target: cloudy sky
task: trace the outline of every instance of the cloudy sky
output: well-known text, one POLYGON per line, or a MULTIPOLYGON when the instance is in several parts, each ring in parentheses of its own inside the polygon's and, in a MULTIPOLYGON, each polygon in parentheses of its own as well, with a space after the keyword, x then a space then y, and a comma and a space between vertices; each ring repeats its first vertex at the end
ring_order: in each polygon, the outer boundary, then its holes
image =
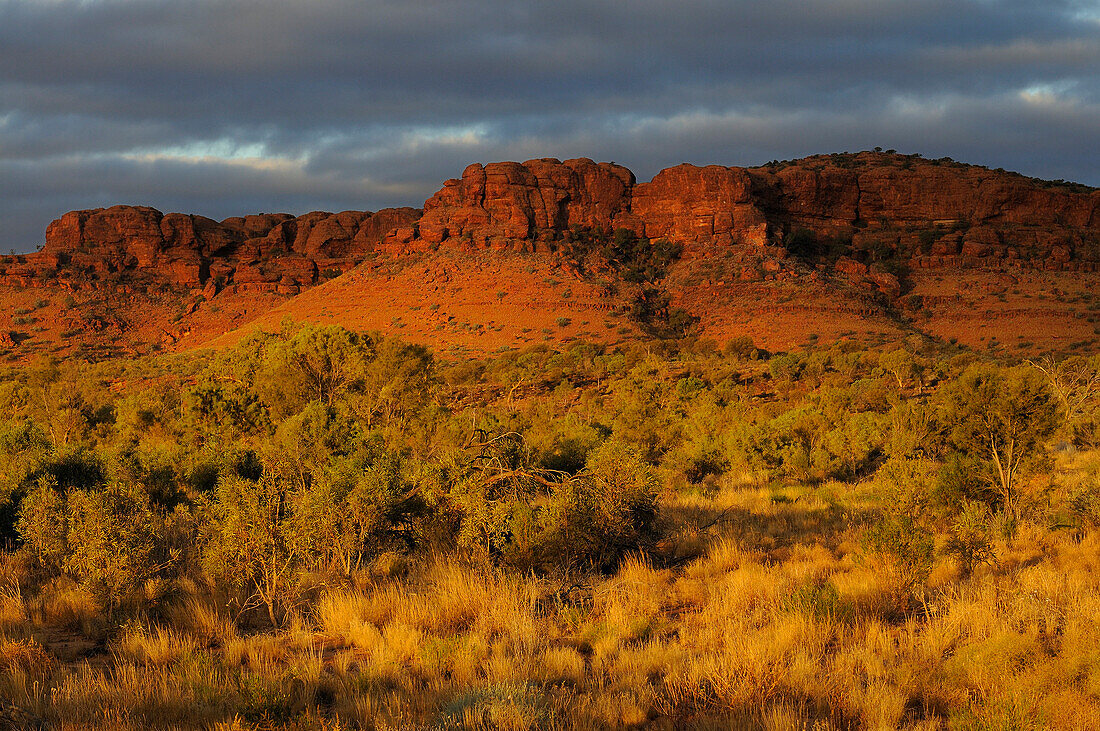
POLYGON ((584 156, 626 164, 643 180, 677 162, 750 164, 820 153, 886 147, 1100 185, 1100 0, 41 0, 0 0, 0 250, 31 250, 41 243, 44 226, 63 211, 125 202, 222 218, 249 212, 370 209, 391 205, 417 205, 471 161, 584 156))

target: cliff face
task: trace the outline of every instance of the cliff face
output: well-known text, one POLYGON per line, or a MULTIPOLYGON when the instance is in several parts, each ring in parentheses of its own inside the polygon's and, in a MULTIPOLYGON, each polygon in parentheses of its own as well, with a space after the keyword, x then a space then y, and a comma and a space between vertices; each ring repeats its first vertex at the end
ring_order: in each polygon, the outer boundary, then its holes
POLYGON ((849 243, 855 255, 871 250, 893 252, 912 267, 1034 268, 1051 270, 1096 271, 1100 257, 1100 191, 1077 186, 1048 184, 1014 174, 946 161, 873 153, 845 156, 818 156, 783 165, 750 169, 762 205, 772 223, 789 231, 802 228, 849 243))
POLYGON ((334 214, 315 211, 296 218, 287 214, 265 214, 230 218, 220 222, 199 216, 174 213, 165 214, 148 207, 116 206, 105 209, 68 212, 48 226, 43 250, 9 266, 9 274, 28 275, 47 266, 76 274, 112 275, 143 275, 179 286, 200 286, 213 277, 221 282, 265 283, 289 290, 314 283, 320 271, 345 270, 372 252, 385 235, 397 227, 414 223, 421 214, 416 208, 386 209, 376 213, 351 211, 334 214))
POLYGON ((817 222, 832 225, 885 218, 892 222, 917 224, 944 219, 965 219, 974 224, 1004 224, 1040 226, 1096 227, 1100 193, 1083 194, 1055 188, 1042 188, 1034 180, 979 167, 871 153, 847 157, 837 156, 810 158, 772 172, 768 167, 753 169, 763 184, 778 192, 781 207, 790 216, 808 225, 817 222))
POLYGON ((631 191, 635 182, 633 174, 626 168, 610 163, 596 163, 587 159, 566 160, 540 159, 521 164, 512 162, 469 165, 460 179, 446 181, 443 188, 425 203, 423 217, 419 223, 419 238, 430 244, 441 243, 447 239, 464 240, 474 245, 492 246, 537 237, 541 234, 564 231, 574 226, 609 226, 616 216, 629 207, 631 191))
POLYGON ((662 171, 647 183, 636 183, 633 173, 622 166, 583 159, 560 161, 552 159, 469 165, 460 179, 450 180, 423 207, 364 212, 253 215, 220 221, 132 206, 69 212, 48 226, 42 252, 0 262, 4 277, 17 280, 54 274, 58 282, 117 276, 192 288, 215 283, 273 288, 290 294, 317 281, 321 275, 345 270, 377 250, 397 253, 440 247, 530 250, 549 247, 572 227, 630 228, 653 238, 663 237, 681 242, 688 256, 759 252, 782 260, 793 240, 816 242, 819 251, 830 250, 839 275, 875 282, 881 291, 896 295, 896 283, 875 266, 885 258, 917 267, 1031 268, 1095 271, 1100 257, 1100 191, 1047 183, 984 168, 883 153, 813 157, 755 168, 681 165, 662 171))
POLYGON ((698 167, 685 164, 661 171, 649 183, 638 185, 634 190, 631 210, 634 218, 642 224, 637 228, 652 238, 664 237, 690 244, 721 246, 736 244, 762 246, 768 243, 768 222, 755 194, 753 179, 746 169, 715 166, 698 167))
POLYGON ((854 155, 829 155, 755 168, 681 165, 661 171, 649 183, 635 183, 628 169, 588 160, 546 160, 469 166, 460 180, 451 180, 427 203, 417 231, 389 241, 399 250, 442 245, 459 247, 534 248, 576 226, 622 227, 683 243, 689 255, 762 252, 774 255, 797 232, 810 235, 834 254, 871 266, 884 257, 918 267, 1028 268, 1094 270, 1100 257, 1100 192, 1077 186, 1047 184, 1017 175, 946 161, 871 152, 854 155))

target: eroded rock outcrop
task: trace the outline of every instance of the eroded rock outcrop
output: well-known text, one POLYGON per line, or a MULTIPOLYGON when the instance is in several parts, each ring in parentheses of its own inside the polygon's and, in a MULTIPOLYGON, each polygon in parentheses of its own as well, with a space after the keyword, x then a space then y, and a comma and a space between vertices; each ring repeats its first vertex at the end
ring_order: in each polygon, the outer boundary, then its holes
POLYGON ((315 212, 296 217, 285 214, 264 214, 230 218, 220 222, 200 216, 161 212, 149 207, 115 206, 110 208, 69 212, 49 225, 42 251, 6 263, 5 274, 27 277, 54 269, 99 276, 115 274, 140 276, 184 287, 198 287, 213 278, 223 283, 266 284, 287 289, 316 282, 319 272, 345 270, 368 255, 395 228, 411 225, 421 216, 418 208, 385 209, 376 213, 355 211, 337 213, 315 212))
MULTIPOLYGON (((762 246, 768 243, 768 222, 754 195, 752 178, 745 169, 716 166, 699 167, 685 164, 661 171, 648 183, 638 185, 634 188, 631 204, 632 217, 641 223, 639 229, 652 238, 667 238, 701 246, 724 246, 735 244, 762 246)), ((628 217, 622 217, 622 223, 629 223, 628 217)))
POLYGON ((469 165, 460 178, 446 181, 443 188, 425 203, 423 216, 419 222, 418 238, 428 244, 438 244, 450 239, 476 246, 491 246, 495 243, 536 239, 544 232, 560 232, 575 226, 610 227, 616 216, 629 206, 630 194, 635 182, 634 176, 627 168, 611 163, 596 163, 588 159, 565 160, 539 159, 520 164, 511 162, 469 165))
POLYGON ((629 228, 652 238, 666 238, 683 244, 686 257, 733 256, 742 278, 766 277, 791 270, 799 257, 842 278, 896 297, 901 288, 893 272, 908 267, 1031 268, 1094 272, 1100 265, 1100 191, 1069 184, 1049 183, 986 168, 875 151, 856 154, 826 155, 752 168, 680 165, 661 171, 650 182, 638 183, 626 167, 582 158, 562 161, 553 158, 469 165, 459 179, 450 180, 419 209, 401 208, 367 212, 250 215, 221 221, 130 206, 70 212, 50 224, 42 252, 0 261, 4 278, 20 283, 47 281, 43 273, 62 272, 50 281, 76 287, 80 277, 130 276, 216 292, 225 285, 265 287, 288 294, 352 267, 376 249, 397 254, 437 247, 548 250, 573 227, 629 228), (833 265, 814 260, 828 253, 833 265))
POLYGON ((874 260, 887 255, 916 268, 954 267, 996 269, 1030 268, 1051 270, 1096 271, 1100 260, 1100 191, 1077 185, 1040 181, 1015 174, 955 162, 875 152, 830 155, 750 169, 761 204, 776 230, 807 229, 821 238, 849 246, 849 255, 874 260))
POLYGON ((684 244, 689 254, 728 253, 728 246, 773 250, 799 229, 806 229, 824 243, 849 247, 847 255, 866 264, 885 256, 909 261, 914 266, 1009 266, 1092 270, 1100 253, 1100 193, 1076 186, 1045 183, 1010 173, 945 161, 869 151, 855 155, 829 155, 755 168, 681 165, 661 171, 649 183, 636 183, 625 167, 583 159, 562 162, 552 159, 468 166, 461 179, 451 180, 427 202, 418 230, 402 229, 387 240, 398 248, 420 248, 443 244, 509 248, 522 241, 536 242, 574 226, 627 227, 651 237, 669 238, 684 244))

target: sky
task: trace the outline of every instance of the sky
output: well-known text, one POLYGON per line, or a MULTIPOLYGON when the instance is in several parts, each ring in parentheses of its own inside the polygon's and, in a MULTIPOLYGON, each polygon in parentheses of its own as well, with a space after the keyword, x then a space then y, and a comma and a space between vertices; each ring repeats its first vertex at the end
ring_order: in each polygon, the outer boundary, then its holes
POLYGON ((222 218, 251 213, 417 206, 471 162, 582 157, 625 164, 643 181, 678 163, 750 165, 820 153, 890 148, 1100 186, 1100 0, 0 0, 0 251, 30 251, 42 243, 45 226, 64 211, 126 203, 222 218))

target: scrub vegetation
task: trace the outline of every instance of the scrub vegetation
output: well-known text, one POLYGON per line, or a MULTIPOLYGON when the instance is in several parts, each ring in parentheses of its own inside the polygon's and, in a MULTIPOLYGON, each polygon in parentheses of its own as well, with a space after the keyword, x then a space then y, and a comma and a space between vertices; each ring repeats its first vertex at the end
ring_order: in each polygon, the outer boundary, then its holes
POLYGON ((743 337, 723 345, 690 339, 617 348, 583 343, 502 353, 483 361, 444 362, 425 349, 392 338, 289 323, 221 352, 90 363, 44 361, 0 375, 0 728, 222 729, 481 728, 1025 729, 1100 728, 1100 357, 1008 363, 916 337, 876 349, 844 342, 771 355, 743 337))

